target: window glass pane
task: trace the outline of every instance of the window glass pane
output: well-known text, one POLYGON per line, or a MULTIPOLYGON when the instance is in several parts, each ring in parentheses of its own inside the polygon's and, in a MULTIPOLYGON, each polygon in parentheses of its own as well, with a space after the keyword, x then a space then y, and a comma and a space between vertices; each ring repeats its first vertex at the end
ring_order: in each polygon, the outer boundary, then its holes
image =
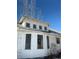
POLYGON ((47 47, 49 50, 49 36, 47 36, 47 47))
POLYGON ((60 38, 56 38, 56 40, 57 44, 60 44, 60 38))
POLYGON ((36 29, 36 25, 34 23, 33 28, 36 29))
POLYGON ((45 30, 47 30, 47 27, 44 27, 45 30))
POLYGON ((39 26, 39 29, 42 29, 42 26, 39 26))
POLYGON ((26 23, 26 27, 30 27, 30 23, 26 23))
POLYGON ((38 42, 37 43, 38 49, 42 49, 43 47, 43 35, 38 35, 38 41, 37 39, 38 42))
POLYGON ((26 38, 25 45, 25 49, 31 49, 31 34, 26 34, 26 38))

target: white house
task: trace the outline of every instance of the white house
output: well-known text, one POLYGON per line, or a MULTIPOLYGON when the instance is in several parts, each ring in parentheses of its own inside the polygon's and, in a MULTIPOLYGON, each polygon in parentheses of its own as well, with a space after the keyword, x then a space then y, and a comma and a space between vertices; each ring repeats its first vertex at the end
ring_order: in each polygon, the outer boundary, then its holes
POLYGON ((60 51, 61 47, 61 46, 60 42, 61 44, 60 37, 61 39, 61 34, 59 32, 49 29, 49 24, 45 22, 35 19, 32 19, 28 17, 25 16, 21 17, 21 18, 18 23, 17 26, 17 55, 18 59, 21 58, 31 58, 42 57, 50 55, 51 53, 55 53, 54 52, 53 48, 54 50, 54 48, 56 44, 56 49, 55 50, 60 51))

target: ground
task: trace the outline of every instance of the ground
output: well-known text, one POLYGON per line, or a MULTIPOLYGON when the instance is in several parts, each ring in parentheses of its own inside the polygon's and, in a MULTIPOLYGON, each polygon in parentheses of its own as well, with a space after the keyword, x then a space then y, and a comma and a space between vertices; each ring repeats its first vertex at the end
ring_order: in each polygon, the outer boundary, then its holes
POLYGON ((55 55, 50 55, 45 57, 39 58, 41 57, 37 58, 20 58, 23 59, 61 59, 61 52, 55 55))

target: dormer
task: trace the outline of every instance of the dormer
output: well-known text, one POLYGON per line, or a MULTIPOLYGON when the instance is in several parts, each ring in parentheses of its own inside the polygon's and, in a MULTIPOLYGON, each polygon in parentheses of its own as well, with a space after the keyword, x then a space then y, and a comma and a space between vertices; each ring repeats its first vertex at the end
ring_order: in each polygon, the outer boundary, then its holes
POLYGON ((46 22, 44 22, 40 20, 34 19, 24 16, 25 17, 21 17, 21 20, 20 18, 19 23, 22 27, 32 29, 39 30, 48 31, 49 24, 46 22))

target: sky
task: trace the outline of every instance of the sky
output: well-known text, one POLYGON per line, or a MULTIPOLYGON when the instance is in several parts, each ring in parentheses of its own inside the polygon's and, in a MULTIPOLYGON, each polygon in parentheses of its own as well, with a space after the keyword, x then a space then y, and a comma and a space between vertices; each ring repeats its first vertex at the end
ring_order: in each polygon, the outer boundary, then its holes
MULTIPOLYGON (((54 29, 60 32, 61 32, 61 0, 36 0, 36 7, 40 9, 42 9, 43 14, 42 12, 43 17, 42 20, 48 22, 50 24, 50 28, 54 29)), ((17 20, 19 20, 23 15, 23 0, 17 0, 17 20)))

